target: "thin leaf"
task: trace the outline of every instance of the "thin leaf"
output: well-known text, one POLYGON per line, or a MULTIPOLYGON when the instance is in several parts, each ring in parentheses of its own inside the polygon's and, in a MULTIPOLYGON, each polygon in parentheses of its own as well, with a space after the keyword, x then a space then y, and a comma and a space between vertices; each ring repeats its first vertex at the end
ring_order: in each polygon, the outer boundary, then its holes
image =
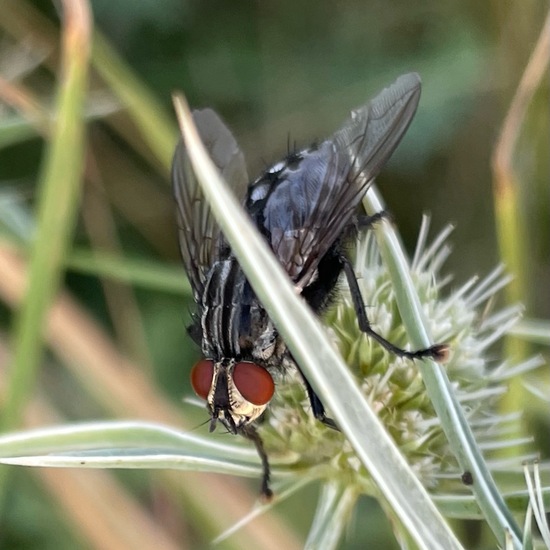
POLYGON ((181 267, 166 265, 144 259, 122 257, 118 257, 111 254, 94 252, 85 250, 75 250, 68 255, 65 264, 68 270, 95 275, 133 284, 142 287, 191 297, 190 285, 182 273, 181 267))
POLYGON ((535 462, 533 476, 532 478, 529 467, 529 463, 524 465, 524 474, 530 498, 530 507, 534 516, 540 532, 546 546, 550 549, 550 531, 546 519, 544 497, 544 493, 541 484, 538 462, 535 462))
POLYGON ((538 343, 543 345, 550 346, 550 321, 541 319, 523 319, 511 328, 507 333, 534 343, 538 343))
POLYGON ((532 517, 533 517, 531 504, 529 504, 527 508, 527 512, 525 517, 524 526, 523 538, 522 543, 522 550, 533 550, 532 529, 532 517))
POLYGON ((347 488, 341 483, 332 482, 323 484, 312 526, 305 544, 304 548, 310 550, 322 548, 328 550, 338 547, 338 543, 343 533, 343 529, 349 524, 350 517, 358 496, 354 490, 347 488))
POLYGON ((64 254, 71 237, 79 199, 85 143, 84 136, 83 110, 87 86, 89 42, 91 20, 85 2, 64 2, 65 24, 62 62, 64 67, 57 94, 56 109, 58 114, 46 155, 38 206, 38 228, 30 262, 28 290, 16 321, 14 339, 14 359, 10 370, 8 387, 6 391, 7 399, 1 424, 4 429, 17 425, 22 411, 34 386, 34 381, 42 353, 42 328, 48 308, 58 288, 64 254))
MULTIPOLYGON (((261 471, 257 455, 253 450, 243 446, 220 444, 210 437, 204 438, 200 436, 183 433, 159 424, 140 422, 96 422, 33 430, 0 436, 0 463, 26 466, 92 468, 165 468, 212 472, 257 477, 261 471)), ((278 474, 283 476, 284 470, 279 467, 278 474)))
MULTIPOLYGON (((427 392, 432 402, 452 450, 459 463, 462 470, 471 472, 474 480, 472 487, 485 516, 498 541, 504 545, 508 531, 516 549, 521 547, 521 532, 507 507, 494 482, 462 409, 453 391, 444 368, 431 360, 424 360, 417 363, 425 383, 427 392)), ((402 319, 413 346, 420 348, 426 348, 433 344, 410 273, 410 268, 397 234, 390 224, 384 223, 375 229, 381 255, 393 281, 397 302, 402 319)), ((384 204, 372 187, 364 199, 365 208, 370 215, 384 210, 384 204)))
POLYGON ((168 174, 174 147, 177 139, 176 129, 162 106, 150 91, 133 72, 127 64, 121 59, 100 34, 97 31, 94 35, 92 58, 93 65, 112 91, 118 96, 122 104, 128 109, 128 113, 140 131, 143 139, 168 174))
POLYGON ((314 479, 304 476, 298 478, 294 477, 278 485, 274 497, 268 502, 257 502, 254 508, 244 517, 214 539, 211 544, 216 545, 224 541, 258 517, 271 509, 279 503, 284 501, 310 483, 314 479))
MULTIPOLYGON (((435 495, 434 501, 442 513, 448 518, 468 520, 479 520, 483 519, 483 515, 474 495, 435 495)), ((529 504, 531 496, 528 489, 503 494, 506 503, 512 512, 519 514, 523 514, 529 504)), ((541 496, 544 508, 547 512, 550 511, 550 486, 541 490, 541 496)))
MULTIPOLYGON (((190 286, 179 265, 170 266, 146 259, 122 257, 108 253, 83 249, 75 249, 67 253, 64 259, 64 267, 69 271, 74 271, 125 282, 138 286, 187 296, 191 296, 190 286)), ((0 242, 4 241, 22 254, 29 254, 29 247, 24 246, 21 241, 30 241, 36 232, 34 220, 29 210, 22 204, 20 199, 14 191, 7 190, 0 193, 0 222, 7 226, 8 234, 0 233, 0 242)))

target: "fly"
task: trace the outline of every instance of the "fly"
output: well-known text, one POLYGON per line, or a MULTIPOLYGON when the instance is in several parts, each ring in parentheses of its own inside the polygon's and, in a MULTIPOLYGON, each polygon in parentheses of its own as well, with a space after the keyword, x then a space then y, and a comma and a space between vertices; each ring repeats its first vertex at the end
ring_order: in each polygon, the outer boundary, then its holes
MULTIPOLYGON (((321 143, 288 155, 249 184, 244 157, 234 137, 215 112, 210 109, 195 111, 193 117, 202 140, 215 164, 238 198, 290 278, 297 291, 318 315, 328 306, 341 272, 346 276, 361 330, 398 356, 412 359, 430 357, 441 361, 448 347, 439 345, 416 351, 408 351, 395 346, 373 330, 369 322, 351 261, 346 254, 346 246, 358 228, 367 228, 384 216, 382 212, 370 217, 357 213, 360 201, 403 137, 417 109, 421 87, 419 76, 413 73, 402 76, 368 103, 356 110, 334 135, 321 143)), ((220 421, 229 432, 242 435, 254 443, 263 465, 261 494, 271 497, 269 461, 254 423, 263 414, 276 389, 270 371, 297 365, 264 308, 257 298, 216 222, 194 173, 184 145, 180 141, 175 152, 172 170, 173 189, 176 201, 181 254, 198 310, 188 331, 192 338, 201 348, 203 357, 192 369, 191 381, 194 391, 207 402, 212 432, 220 421)), ((324 406, 306 378, 302 376, 314 417, 336 429, 335 422, 326 416, 324 406)))

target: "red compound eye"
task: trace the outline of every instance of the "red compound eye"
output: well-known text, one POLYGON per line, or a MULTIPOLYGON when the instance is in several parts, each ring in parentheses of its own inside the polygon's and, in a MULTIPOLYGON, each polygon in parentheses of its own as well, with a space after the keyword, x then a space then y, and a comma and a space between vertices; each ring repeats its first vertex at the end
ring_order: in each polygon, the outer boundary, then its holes
POLYGON ((196 363, 191 372, 191 384, 193 389, 198 396, 206 400, 210 391, 214 370, 214 364, 212 360, 203 359, 196 363))
POLYGON ((272 397, 275 389, 273 379, 267 370, 253 363, 247 362, 240 362, 235 365, 233 372, 233 381, 236 387, 244 398, 251 403, 255 405, 266 405, 272 397))

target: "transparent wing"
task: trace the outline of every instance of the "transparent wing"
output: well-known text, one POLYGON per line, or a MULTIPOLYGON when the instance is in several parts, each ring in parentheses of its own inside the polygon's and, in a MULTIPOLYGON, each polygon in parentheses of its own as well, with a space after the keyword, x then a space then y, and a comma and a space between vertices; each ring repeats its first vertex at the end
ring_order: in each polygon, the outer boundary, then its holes
POLYGON ((303 288, 309 284, 320 261, 348 224, 371 181, 376 177, 399 143, 407 129, 416 111, 420 95, 421 83, 418 75, 411 73, 400 77, 366 105, 352 112, 351 117, 334 136, 316 148, 305 152, 298 171, 287 170, 281 182, 266 201, 264 211, 265 226, 270 231, 271 247, 297 286, 303 288))
MULTIPOLYGON (((206 275, 210 267, 218 258, 221 245, 221 233, 195 175, 183 141, 179 141, 175 151, 172 167, 172 175, 173 191, 177 206, 177 214, 179 243, 183 262, 197 302, 201 298, 206 275)), ((248 184, 248 179, 244 157, 233 135, 214 111, 210 109, 193 111, 193 117, 201 138, 212 160, 220 171, 223 178, 233 190, 238 199, 242 200, 248 184)))

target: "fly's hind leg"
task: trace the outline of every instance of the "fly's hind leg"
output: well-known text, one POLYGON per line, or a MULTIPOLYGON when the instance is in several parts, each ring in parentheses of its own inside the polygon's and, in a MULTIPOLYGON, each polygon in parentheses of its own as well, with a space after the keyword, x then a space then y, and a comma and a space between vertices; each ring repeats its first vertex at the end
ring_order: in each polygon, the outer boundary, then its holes
POLYGON ((448 346, 444 344, 433 345, 428 348, 414 351, 407 351, 393 344, 377 333, 371 326, 367 315, 366 310, 353 267, 349 259, 343 253, 340 257, 349 287, 352 300, 357 316, 360 330, 375 340, 387 350, 399 357, 404 357, 409 359, 432 358, 437 361, 444 361, 448 354, 448 346))

